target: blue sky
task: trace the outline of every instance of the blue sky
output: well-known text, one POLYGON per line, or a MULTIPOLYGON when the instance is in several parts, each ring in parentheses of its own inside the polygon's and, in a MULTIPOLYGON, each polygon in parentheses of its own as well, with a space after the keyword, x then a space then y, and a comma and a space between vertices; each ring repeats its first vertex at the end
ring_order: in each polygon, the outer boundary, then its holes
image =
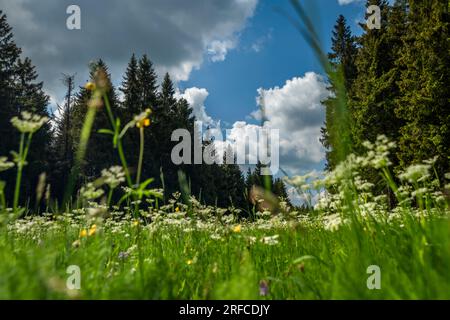
MULTIPOLYGON (((226 59, 221 62, 206 61, 199 70, 193 71, 189 81, 179 83, 180 88, 199 87, 207 88, 209 95, 206 101, 208 114, 214 118, 230 123, 246 117, 257 108, 255 100, 258 88, 271 88, 277 86, 283 86, 286 80, 303 75, 309 71, 321 72, 321 69, 310 49, 299 33, 286 18, 279 13, 279 9, 292 14, 292 9, 288 1, 270 0, 263 0, 258 5, 254 15, 247 23, 239 38, 239 44, 237 48, 228 53, 226 59), (258 52, 251 48, 256 44, 260 47, 258 52)), ((363 16, 364 12, 363 3, 344 5, 339 5, 337 0, 318 0, 315 6, 320 12, 315 12, 317 26, 321 34, 324 47, 328 49, 330 45, 331 30, 339 13, 345 15, 355 31, 359 32, 355 21, 363 16)))

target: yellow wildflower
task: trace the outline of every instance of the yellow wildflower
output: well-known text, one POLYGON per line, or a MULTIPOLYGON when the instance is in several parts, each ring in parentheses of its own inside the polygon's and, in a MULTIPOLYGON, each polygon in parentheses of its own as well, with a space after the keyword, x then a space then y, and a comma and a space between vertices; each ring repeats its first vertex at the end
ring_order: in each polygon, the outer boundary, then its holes
POLYGON ((94 224, 89 230, 88 234, 89 236, 93 236, 96 232, 97 228, 98 227, 94 224))
POLYGON ((151 122, 149 118, 148 118, 151 113, 151 109, 146 109, 146 110, 137 116, 135 117, 136 127, 138 128, 142 128, 150 126, 151 122))
POLYGON ((193 260, 189 260, 185 263, 187 263, 187 265, 192 265, 193 264, 193 260))
POLYGON ((148 118, 144 118, 146 119, 143 119, 138 122, 137 122, 136 126, 139 128, 147 127, 150 126, 150 119, 148 118))
POLYGON ((179 207, 176 207, 175 212, 179 212, 180 211, 179 207))
POLYGON ((91 82, 89 82, 85 84, 85 89, 89 91, 93 91, 97 88, 96 87, 95 83, 91 82))
POLYGON ((133 226, 136 227, 139 225, 139 220, 134 220, 133 222, 133 226))
POLYGON ((80 232, 79 237, 82 238, 87 236, 87 230, 86 229, 82 229, 80 232))
POLYGON ((233 228, 233 232, 238 233, 240 233, 242 229, 241 226, 242 225, 238 225, 233 228))

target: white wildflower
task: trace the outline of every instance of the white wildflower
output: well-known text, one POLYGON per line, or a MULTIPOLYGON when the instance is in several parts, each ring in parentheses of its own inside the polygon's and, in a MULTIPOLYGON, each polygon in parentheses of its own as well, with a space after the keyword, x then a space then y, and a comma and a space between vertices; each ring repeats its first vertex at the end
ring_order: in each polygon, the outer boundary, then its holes
POLYGON ((0 172, 5 171, 13 167, 14 165, 14 163, 13 162, 9 162, 7 158, 5 157, 0 157, 0 172))
POLYGON ((424 163, 432 166, 435 164, 439 157, 438 156, 434 156, 436 157, 426 160, 424 160, 424 163))
POLYGON ((428 188, 420 188, 412 192, 412 196, 415 197, 419 197, 424 195, 428 193, 429 192, 428 188))
POLYGON ((264 244, 271 245, 275 245, 279 244, 278 237, 279 239, 279 235, 273 235, 275 236, 271 236, 263 237, 260 241, 264 244))
POLYGON ((333 231, 337 231, 342 224, 343 224, 343 220, 340 216, 339 214, 334 214, 324 217, 323 221, 324 227, 326 230, 333 231))
POLYGON ((220 241, 221 239, 222 241, 222 236, 216 233, 214 234, 213 234, 209 237, 211 237, 211 239, 220 241))
POLYGON ((42 117, 38 115, 30 113, 31 112, 23 111, 25 112, 21 112, 21 119, 18 117, 12 117, 11 122, 20 132, 25 133, 33 133, 39 130, 43 125, 49 121, 49 117, 42 117))
POLYGON ((100 197, 104 194, 104 190, 95 188, 94 184, 92 183, 88 183, 87 185, 80 190, 80 192, 83 198, 87 200, 92 200, 96 199, 100 197))
POLYGON ((416 165, 412 165, 407 168, 404 172, 399 175, 400 180, 406 180, 411 183, 419 182, 425 180, 430 176, 429 172, 430 168, 430 165, 426 164, 420 164, 416 165))
POLYGON ((374 146, 370 141, 364 141, 362 144, 366 149, 371 150, 375 147, 374 146))
POLYGON ((258 238, 251 236, 249 236, 246 238, 249 244, 252 245, 256 243, 257 239, 258 238))
POLYGON ((125 173, 122 167, 120 166, 114 166, 110 168, 102 170, 102 178, 104 178, 104 182, 112 189, 114 189, 120 185, 121 183, 125 182, 125 173))

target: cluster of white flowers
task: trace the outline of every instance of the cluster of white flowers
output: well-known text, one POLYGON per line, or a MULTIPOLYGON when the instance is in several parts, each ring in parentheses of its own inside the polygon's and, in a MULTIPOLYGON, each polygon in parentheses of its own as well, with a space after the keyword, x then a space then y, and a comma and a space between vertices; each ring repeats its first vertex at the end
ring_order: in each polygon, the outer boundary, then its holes
POLYGON ((279 235, 275 235, 273 236, 268 236, 264 237, 259 241, 262 243, 268 245, 275 245, 279 244, 279 239, 278 241, 279 235))
MULTIPOLYGON (((446 173, 445 176, 446 179, 449 180, 450 180, 450 173, 446 173)), ((445 185, 445 189, 450 190, 450 183, 445 185)))
MULTIPOLYGON (((335 231, 343 224, 348 222, 344 217, 348 214, 356 214, 362 218, 369 218, 379 221, 387 221, 385 215, 396 210, 390 210, 393 201, 386 194, 378 195, 374 192, 375 185, 362 178, 364 171, 369 168, 380 172, 385 179, 383 183, 391 185, 396 183, 388 174, 391 163, 389 156, 391 150, 397 146, 386 137, 382 135, 373 143, 367 141, 363 143, 368 152, 360 156, 351 153, 347 158, 336 166, 334 170, 327 172, 324 176, 309 174, 285 180, 301 193, 314 199, 313 208, 321 216, 325 216, 322 220, 322 226, 328 230, 335 231), (320 178, 312 180, 313 176, 320 178)), ((392 191, 392 196, 397 196, 399 212, 415 212, 413 204, 428 201, 428 207, 431 200, 433 205, 442 208, 448 208, 448 200, 442 192, 439 180, 436 178, 432 181, 430 172, 438 157, 420 163, 412 165, 398 175, 399 180, 403 183, 392 191), (401 208, 408 208, 407 211, 401 208)), ((450 190, 450 183, 444 187, 450 190)), ((450 173, 446 176, 450 181, 450 173)))
POLYGON ((97 199, 103 195, 105 190, 96 188, 94 184, 92 183, 88 183, 87 185, 81 188, 80 193, 81 197, 85 199, 86 200, 93 200, 97 199))
POLYGON ((125 173, 122 167, 120 166, 114 166, 110 168, 102 170, 102 178, 104 179, 104 183, 110 187, 112 189, 114 189, 118 187, 121 183, 125 182, 125 173))
POLYGON ((346 222, 339 214, 333 214, 323 217, 324 230, 325 229, 331 231, 337 231, 340 227, 342 225, 346 222))
POLYGON ((417 165, 412 165, 407 168, 406 169, 403 173, 399 174, 399 178, 402 180, 407 181, 411 183, 421 182, 426 180, 430 177, 430 173, 431 166, 428 164, 415 164, 417 165))
POLYGON ((22 133, 33 133, 39 130, 43 125, 49 121, 49 117, 43 117, 26 111, 22 111, 24 112, 21 112, 21 118, 17 117, 14 117, 10 120, 14 127, 15 127, 22 133))
POLYGON ((5 157, 0 157, 0 172, 5 171, 15 166, 13 162, 9 162, 7 158, 5 157))
POLYGON ((391 162, 389 158, 390 150, 395 148, 396 146, 395 142, 390 141, 385 135, 379 135, 376 140, 375 144, 370 143, 372 142, 366 141, 362 144, 368 151, 365 157, 360 159, 365 163, 374 168, 377 169, 390 166, 391 162))

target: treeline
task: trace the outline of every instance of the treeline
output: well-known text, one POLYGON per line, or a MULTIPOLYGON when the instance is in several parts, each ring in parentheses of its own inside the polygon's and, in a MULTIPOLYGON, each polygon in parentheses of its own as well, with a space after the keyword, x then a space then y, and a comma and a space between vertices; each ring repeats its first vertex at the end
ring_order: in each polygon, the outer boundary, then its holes
MULTIPOLYGON (((248 195, 253 185, 263 185, 260 178, 260 165, 253 171, 244 176, 237 164, 189 165, 174 165, 171 160, 171 152, 176 143, 171 141, 171 134, 176 129, 185 128, 194 136, 194 119, 191 109, 186 99, 176 99, 174 85, 168 73, 159 86, 153 65, 148 56, 137 57, 132 55, 120 87, 114 89, 107 66, 102 59, 90 64, 90 82, 100 68, 107 76, 107 96, 113 112, 121 121, 122 127, 143 111, 150 108, 152 112, 150 118, 151 124, 144 132, 144 162, 142 173, 143 178, 154 178, 153 187, 163 188, 166 198, 180 189, 178 172, 182 171, 186 175, 191 193, 204 203, 223 207, 234 206, 250 212, 253 205, 248 195)), ((6 15, 0 11, 0 155, 7 156, 13 150, 17 150, 19 145, 18 134, 11 124, 10 119, 24 111, 29 111, 53 118, 54 126, 48 124, 34 137, 24 174, 25 179, 21 196, 32 204, 39 176, 42 182, 45 172, 45 180, 52 197, 61 201, 74 163, 74 155, 77 149, 83 124, 92 92, 83 87, 75 88, 73 78, 67 75, 64 79, 67 89, 64 105, 59 106, 59 113, 56 118, 48 113, 49 98, 43 90, 43 83, 38 81, 38 76, 29 58, 20 59, 21 49, 14 43, 12 31, 6 20, 6 15)), ((117 152, 113 147, 110 136, 100 133, 99 129, 112 129, 106 112, 103 107, 99 106, 85 159, 76 183, 80 186, 99 177, 103 169, 120 164, 117 152)), ((140 146, 140 137, 138 128, 132 128, 124 138, 123 144, 126 158, 131 173, 136 175, 140 146)), ((270 177, 272 191, 278 196, 287 198, 286 188, 281 180, 270 177)), ((14 172, 9 171, 1 177, 10 186, 14 185, 14 172)), ((203 142, 205 147, 210 142, 203 142)), ((7 193, 9 200, 12 195, 7 193)))
MULTIPOLYGON (((437 156, 435 167, 439 177, 444 180, 444 173, 450 170, 450 87, 449 77, 450 59, 449 0, 396 0, 392 6, 385 0, 368 0, 366 6, 377 5, 381 10, 381 29, 369 29, 366 24, 360 24, 363 31, 362 35, 357 37, 352 34, 346 20, 342 15, 337 19, 332 38, 332 50, 329 56, 333 72, 341 74, 346 90, 345 102, 348 108, 348 115, 343 119, 337 120, 336 95, 325 101, 326 111, 326 122, 323 131, 322 142, 327 149, 327 164, 329 169, 333 169, 340 160, 339 149, 343 140, 348 140, 349 151, 358 153, 364 150, 364 140, 374 141, 378 135, 383 134, 397 143, 397 148, 391 158, 394 168, 400 170, 408 166, 437 156), (338 128, 348 128, 349 136, 343 136, 343 131, 338 128)), ((372 172, 366 172, 366 178, 374 182, 379 182, 378 176, 372 172)), ((329 89, 336 92, 336 84, 329 89)))

